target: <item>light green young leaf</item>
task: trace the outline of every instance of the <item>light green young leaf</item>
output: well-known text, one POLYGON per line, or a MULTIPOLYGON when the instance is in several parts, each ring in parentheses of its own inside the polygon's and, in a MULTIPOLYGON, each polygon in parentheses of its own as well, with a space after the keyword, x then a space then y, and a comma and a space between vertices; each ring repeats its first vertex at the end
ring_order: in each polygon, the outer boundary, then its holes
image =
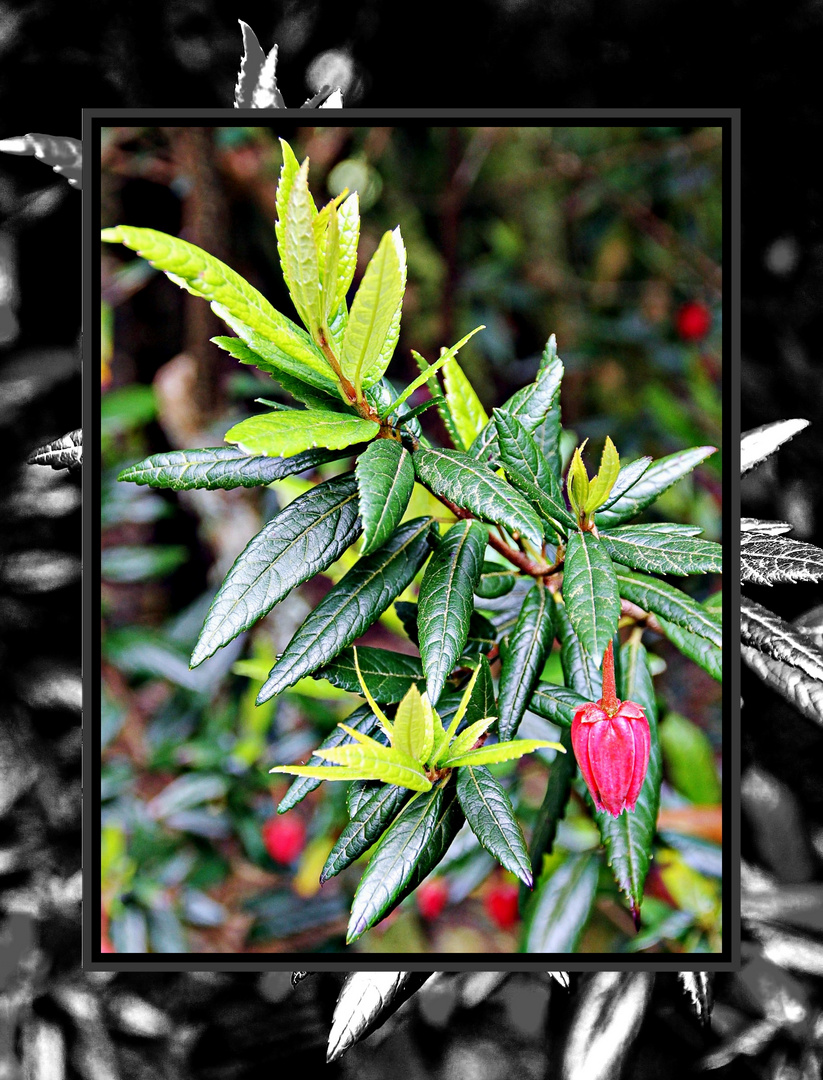
POLYGON ((359 199, 356 191, 345 199, 337 210, 337 218, 339 242, 339 251, 336 278, 333 285, 333 295, 331 292, 332 282, 330 278, 326 287, 333 296, 333 306, 331 310, 336 312, 344 303, 355 273, 360 226, 359 199))
MULTIPOLYGON (((379 707, 372 695, 362 673, 360 666, 357 647, 352 647, 353 659, 356 673, 360 688, 372 711, 377 718, 384 731, 391 741, 393 737, 393 724, 379 707)), ((343 727, 347 730, 344 725, 338 725, 343 727)))
POLYGON ((285 240, 288 203, 294 181, 300 169, 300 165, 289 144, 281 137, 280 144, 283 161, 275 195, 276 209, 275 230, 279 255, 284 282, 288 288, 290 295, 294 292, 285 256, 285 240))
MULTIPOLYGON (((337 285, 340 250, 339 225, 337 209, 332 201, 320 212, 328 218, 322 243, 321 256, 321 278, 323 293, 323 322, 326 326, 332 320, 337 311, 337 285)), ((318 214, 318 220, 322 219, 318 214)))
POLYGON ((397 311, 402 304, 406 281, 406 254, 399 228, 385 234, 367 267, 352 304, 342 344, 341 365, 342 372, 354 386, 359 396, 362 390, 378 382, 385 372, 390 356, 382 359, 384 346, 397 311))
POLYGON ((363 770, 356 767, 334 766, 296 766, 276 766, 270 769, 269 773, 281 773, 320 780, 339 781, 349 781, 363 779, 371 779, 382 780, 381 776, 365 775, 363 770))
POLYGON ((587 514, 591 513, 606 501, 618 477, 620 470, 620 460, 619 455, 610 437, 607 435, 601 458, 600 467, 596 476, 591 479, 584 509, 587 514))
POLYGON ((318 213, 308 187, 308 174, 309 162, 307 158, 295 174, 289 193, 284 232, 283 254, 286 269, 284 276, 288 283, 292 300, 301 319, 313 338, 317 340, 323 319, 319 259, 313 223, 318 213))
POLYGON ((448 758, 458 757, 469 752, 477 741, 489 728, 497 720, 496 716, 490 716, 479 720, 471 724, 454 739, 448 749, 448 758))
POLYGON ((583 512, 589 496, 589 489, 590 483, 581 452, 587 440, 583 444, 576 448, 567 474, 567 489, 570 503, 573 513, 579 517, 583 512))
POLYGON ((392 740, 393 745, 418 763, 426 764, 431 756, 435 735, 435 722, 432 707, 426 694, 421 694, 414 683, 399 704, 395 715, 392 740))
POLYGON ((262 455, 268 457, 288 457, 314 447, 337 449, 374 439, 379 430, 379 424, 375 421, 330 411, 314 409, 304 410, 278 411, 251 417, 233 426, 225 435, 226 442, 240 446, 249 455, 262 455))
POLYGON ((381 419, 394 412, 420 387, 428 382, 435 373, 450 359, 454 358, 460 349, 479 331, 485 329, 484 324, 477 327, 450 348, 442 351, 440 357, 427 367, 424 358, 412 349, 412 354, 421 369, 421 375, 405 388, 398 397, 381 411, 381 419))
POLYGON ((431 787, 431 783, 415 761, 397 748, 385 747, 374 741, 371 745, 350 744, 325 750, 317 749, 315 755, 345 767, 355 768, 360 771, 359 779, 374 779, 419 791, 428 791, 431 787))
POLYGON ((544 740, 526 739, 509 742, 497 743, 478 748, 456 757, 448 757, 443 764, 447 767, 457 767, 465 765, 483 765, 502 762, 519 758, 536 750, 549 748, 565 752, 561 744, 544 740))
POLYGON ((446 402, 453 418, 455 427, 461 442, 457 449, 467 449, 488 422, 489 418, 471 383, 454 358, 450 358, 443 367, 446 402))
MULTIPOLYGON (((488 670, 488 661, 484 656, 478 664, 464 690, 457 709, 447 729, 443 730, 441 735, 438 731, 438 736, 431 760, 433 765, 441 765, 441 760, 448 751, 451 742, 462 720, 466 713, 479 677, 488 674, 489 682, 491 681, 490 672, 484 671, 484 663, 488 670)), ((435 716, 439 719, 436 712, 435 716)))

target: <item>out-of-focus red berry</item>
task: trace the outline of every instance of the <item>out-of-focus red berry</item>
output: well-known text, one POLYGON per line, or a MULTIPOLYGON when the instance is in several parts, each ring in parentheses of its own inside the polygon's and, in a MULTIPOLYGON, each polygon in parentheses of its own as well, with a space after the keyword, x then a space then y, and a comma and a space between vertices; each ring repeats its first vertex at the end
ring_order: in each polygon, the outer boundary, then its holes
POLYGON ((679 309, 676 316, 676 327, 679 337, 685 341, 699 341, 706 337, 711 327, 712 317, 707 307, 698 301, 690 301, 683 304, 679 309))
POLYGON ((275 816, 265 823, 262 830, 262 836, 267 852, 274 861, 283 865, 287 865, 293 862, 304 849, 306 840, 306 830, 302 820, 298 817, 293 815, 275 816))
POLYGON ((500 882, 493 885, 486 893, 484 899, 484 905, 487 915, 500 929, 509 930, 516 924, 519 918, 518 906, 519 890, 518 885, 512 882, 500 882))
POLYGON ((442 913, 448 901, 449 895, 448 883, 442 878, 436 877, 422 883, 416 891, 415 895, 418 909, 422 917, 427 920, 434 920, 442 913))

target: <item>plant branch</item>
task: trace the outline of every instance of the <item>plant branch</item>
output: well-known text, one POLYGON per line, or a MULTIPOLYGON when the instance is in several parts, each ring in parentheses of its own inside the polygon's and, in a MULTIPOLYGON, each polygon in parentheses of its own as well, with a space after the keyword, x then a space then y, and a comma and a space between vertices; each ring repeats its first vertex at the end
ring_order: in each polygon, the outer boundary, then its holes
MULTIPOLYGON (((493 533, 489 532, 488 543, 497 551, 527 575, 537 578, 541 578, 551 570, 547 563, 534 561, 525 553, 511 547, 493 533)), ((434 496, 442 503, 457 517, 462 520, 469 519, 475 519, 475 515, 451 502, 447 497, 440 495, 434 496)))

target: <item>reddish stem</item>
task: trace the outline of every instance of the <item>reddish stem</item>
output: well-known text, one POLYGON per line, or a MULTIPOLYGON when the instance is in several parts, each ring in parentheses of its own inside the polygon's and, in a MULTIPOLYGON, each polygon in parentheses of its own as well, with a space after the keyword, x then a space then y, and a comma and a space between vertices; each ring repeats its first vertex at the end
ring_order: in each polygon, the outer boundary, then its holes
POLYGON ((611 639, 605 651, 603 661, 602 696, 599 703, 604 712, 610 717, 615 715, 621 703, 616 694, 616 689, 614 668, 613 645, 611 639))

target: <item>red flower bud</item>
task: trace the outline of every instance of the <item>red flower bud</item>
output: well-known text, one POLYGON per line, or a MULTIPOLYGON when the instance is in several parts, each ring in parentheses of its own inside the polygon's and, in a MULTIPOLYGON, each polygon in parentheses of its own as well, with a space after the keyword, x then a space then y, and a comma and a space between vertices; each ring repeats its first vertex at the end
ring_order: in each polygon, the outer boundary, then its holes
POLYGON ((677 332, 680 338, 685 341, 699 341, 706 337, 711 327, 712 319, 710 311, 703 304, 696 301, 689 301, 682 305, 678 311, 676 318, 677 332))
POLYGON ((262 830, 262 837, 269 856, 276 862, 283 865, 287 865, 293 862, 300 854, 305 846, 306 838, 306 830, 301 818, 294 816, 285 817, 275 816, 264 824, 262 830))
POLYGON ((502 930, 511 930, 519 920, 519 888, 516 883, 505 881, 498 881, 486 893, 484 899, 484 907, 489 918, 502 930))
POLYGON ((571 728, 571 736, 574 752, 583 777, 597 809, 607 811, 616 817, 625 809, 633 812, 647 771, 650 749, 650 730, 643 708, 632 701, 619 701, 615 691, 613 653, 610 641, 603 660, 603 695, 597 703, 589 702, 576 709, 571 728))
POLYGON ((422 883, 417 890, 415 895, 418 908, 422 917, 427 920, 434 920, 442 913, 448 901, 449 895, 448 883, 442 878, 434 877, 422 883))

